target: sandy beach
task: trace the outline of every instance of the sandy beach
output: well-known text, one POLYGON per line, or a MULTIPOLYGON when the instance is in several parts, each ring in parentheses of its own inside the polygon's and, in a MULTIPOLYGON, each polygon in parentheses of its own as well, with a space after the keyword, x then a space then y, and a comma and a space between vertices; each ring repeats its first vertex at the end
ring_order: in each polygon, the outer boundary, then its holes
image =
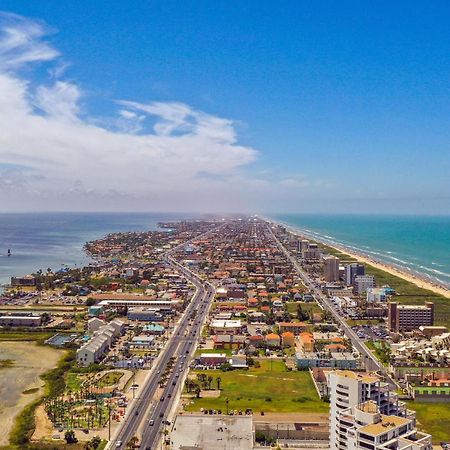
POLYGON ((410 282, 421 288, 432 291, 447 298, 450 298, 450 290, 445 288, 446 287, 436 285, 431 282, 409 273, 396 268, 390 265, 356 253, 350 252, 347 248, 329 244, 324 242, 324 244, 350 256, 363 263, 371 265, 379 269, 410 282))
POLYGON ((372 258, 366 255, 349 250, 348 248, 321 240, 289 225, 280 222, 276 222, 267 218, 263 219, 274 224, 284 226, 297 236, 319 242, 351 257, 358 261, 369 265, 410 282, 421 288, 426 289, 450 299, 450 289, 428 280, 425 276, 423 278, 418 275, 411 273, 407 270, 402 270, 392 265, 372 258))

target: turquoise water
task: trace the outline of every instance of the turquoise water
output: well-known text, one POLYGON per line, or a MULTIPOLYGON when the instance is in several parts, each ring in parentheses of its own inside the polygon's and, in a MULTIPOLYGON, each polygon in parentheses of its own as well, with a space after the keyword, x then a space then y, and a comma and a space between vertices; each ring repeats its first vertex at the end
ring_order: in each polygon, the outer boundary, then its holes
POLYGON ((9 282, 11 277, 30 273, 40 269, 45 270, 49 268, 56 270, 66 265, 73 267, 89 263, 83 249, 84 242, 101 237, 107 233, 121 231, 137 231, 156 230, 158 221, 168 221, 184 218, 178 214, 154 213, 57 213, 27 213, 25 214, 0 214, 0 284, 9 282), (12 256, 7 256, 7 250, 11 249, 12 256))
POLYGON ((339 243, 351 249, 366 254, 374 259, 393 264, 424 275, 444 284, 450 284, 450 216, 383 216, 361 215, 317 215, 295 214, 271 214, 273 219, 303 230, 316 237, 330 243, 339 243))

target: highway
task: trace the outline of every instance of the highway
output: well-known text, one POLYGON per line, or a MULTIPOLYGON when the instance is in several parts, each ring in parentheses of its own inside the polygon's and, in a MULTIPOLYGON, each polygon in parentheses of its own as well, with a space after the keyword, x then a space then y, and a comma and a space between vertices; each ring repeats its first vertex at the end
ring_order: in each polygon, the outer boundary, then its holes
POLYGON ((316 285, 316 284, 304 270, 301 266, 296 258, 283 244, 274 233, 270 223, 268 223, 268 228, 274 239, 279 247, 290 261, 300 276, 306 287, 309 288, 317 302, 325 309, 329 311, 334 319, 346 336, 351 342, 353 346, 360 354, 364 359, 363 363, 367 371, 376 371, 395 389, 398 385, 387 372, 383 365, 361 341, 357 335, 347 323, 345 319, 338 313, 330 300, 316 285))
POLYGON ((152 373, 146 382, 134 403, 130 404, 125 418, 117 435, 110 442, 107 448, 125 448, 128 441, 134 436, 138 436, 138 431, 143 431, 140 440, 140 448, 149 450, 156 449, 162 438, 163 426, 172 407, 182 389, 180 385, 184 373, 188 371, 190 361, 200 337, 201 330, 215 292, 214 286, 208 282, 205 282, 195 274, 172 258, 171 254, 175 249, 165 255, 164 260, 180 273, 196 287, 196 291, 184 313, 176 329, 164 348, 160 357, 152 369, 152 373), (159 388, 159 380, 167 365, 172 357, 176 359, 159 400, 155 398, 159 388), (195 318, 191 321, 191 316, 195 311, 195 318))

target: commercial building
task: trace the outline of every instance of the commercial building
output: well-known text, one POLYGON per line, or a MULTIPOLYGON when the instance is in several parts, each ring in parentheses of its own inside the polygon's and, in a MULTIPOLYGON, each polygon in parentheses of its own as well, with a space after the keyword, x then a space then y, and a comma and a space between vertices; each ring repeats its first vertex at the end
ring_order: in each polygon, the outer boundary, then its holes
POLYGON ((434 304, 431 302, 426 302, 425 305, 402 305, 395 302, 390 302, 388 306, 388 325, 390 330, 396 332, 401 332, 417 330, 421 326, 432 326, 434 323, 434 304))
POLYGON ((4 326, 15 327, 15 326, 22 327, 34 327, 42 325, 42 320, 41 316, 37 315, 5 315, 0 317, 0 326, 4 326))
POLYGON ((372 275, 356 275, 353 281, 354 292, 358 295, 362 295, 366 293, 369 288, 371 288, 375 287, 375 277, 372 275))
POLYGON ((330 282, 334 282, 339 280, 339 258, 331 255, 323 257, 323 274, 325 281, 330 282))
POLYGON ((242 325, 241 320, 237 319, 235 320, 214 320, 210 323, 210 327, 211 333, 216 335, 223 334, 240 334, 242 330, 242 325))
POLYGON ((178 415, 175 419, 170 437, 170 448, 173 450, 188 450, 192 449, 217 450, 252 450, 254 446, 254 433, 252 420, 251 416, 206 415, 202 414, 191 414, 187 415, 178 415))
POLYGON ((170 308, 167 309, 163 308, 152 308, 135 307, 128 309, 127 318, 131 321, 139 321, 156 322, 160 322, 164 320, 164 316, 171 312, 170 308))

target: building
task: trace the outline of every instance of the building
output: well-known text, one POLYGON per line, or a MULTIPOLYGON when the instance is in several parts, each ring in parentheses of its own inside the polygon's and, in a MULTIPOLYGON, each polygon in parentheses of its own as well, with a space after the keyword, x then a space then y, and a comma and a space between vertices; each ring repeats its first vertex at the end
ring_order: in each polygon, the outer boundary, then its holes
POLYGON ((0 317, 0 326, 19 327, 36 327, 42 325, 42 320, 41 316, 37 315, 4 315, 0 317))
POLYGON ((300 335, 300 344, 302 349, 304 353, 312 353, 314 350, 314 338, 312 333, 308 332, 302 332, 300 335))
POLYGON ((11 286, 16 287, 23 287, 36 286, 37 282, 37 278, 32 275, 25 275, 27 276, 19 277, 11 277, 11 286))
POLYGON ((434 323, 434 304, 431 302, 426 302, 425 305, 403 305, 396 302, 390 302, 388 306, 388 325, 390 330, 396 332, 401 332, 417 330, 421 326, 432 326, 434 323))
POLYGON ((288 331, 293 333, 296 335, 300 334, 308 328, 308 324, 304 322, 278 322, 277 324, 281 333, 286 332, 288 331))
POLYGON ((238 415, 233 416, 225 415, 218 415, 190 414, 188 415, 178 415, 175 419, 172 430, 170 434, 170 450, 191 450, 195 449, 202 450, 252 450, 254 446, 254 434, 252 416, 238 415))
POLYGON ((366 297, 367 303, 385 303, 388 299, 389 295, 387 289, 383 287, 382 288, 368 287, 366 293, 366 297))
POLYGON ((97 317, 104 313, 103 308, 104 307, 97 305, 92 305, 94 306, 90 306, 88 310, 88 316, 95 317, 97 317))
POLYGON ((209 326, 212 334, 218 335, 221 334, 240 334, 242 331, 242 325, 241 320, 238 319, 234 320, 213 320, 209 326))
POLYGON ((332 282, 339 281, 339 257, 328 255, 323 257, 323 276, 326 282, 332 282))
POLYGON ((100 362, 116 339, 124 332, 124 323, 117 319, 107 324, 102 326, 95 331, 91 339, 81 346, 76 352, 77 364, 84 366, 88 366, 91 364, 100 362))
POLYGON ((320 259, 320 249, 319 249, 317 244, 313 243, 308 243, 308 248, 304 251, 302 251, 302 258, 307 261, 309 260, 314 261, 316 261, 320 259))
POLYGON ((297 352, 295 356, 296 365, 299 369, 312 368, 333 368, 345 370, 356 369, 358 365, 358 360, 351 352, 333 351, 331 352, 297 352))
POLYGON ((375 287, 375 277, 372 275, 356 275, 353 281, 354 292, 358 295, 362 295, 366 293, 369 288, 371 288, 375 287))
POLYGON ((295 335, 291 332, 285 332, 281 334, 281 338, 282 346, 285 347, 294 347, 295 345, 295 335))
POLYGON ((355 407, 371 400, 375 403, 378 413, 388 416, 409 417, 412 413, 403 402, 400 402, 396 393, 390 391, 389 386, 374 375, 346 370, 332 371, 328 375, 328 383, 330 395, 330 450, 362 449, 373 450, 380 448, 399 448, 397 447, 375 447, 375 440, 370 443, 368 447, 364 446, 366 445, 349 447, 350 443, 354 444, 353 437, 355 433, 354 429, 356 425, 351 408, 355 407), (350 437, 348 433, 353 433, 350 437))
POLYGON ((344 280, 346 285, 349 286, 353 285, 354 277, 359 276, 365 275, 365 267, 363 264, 359 263, 350 263, 345 266, 344 273, 344 280))
POLYGON ((409 417, 401 417, 394 415, 384 415, 379 412, 379 408, 376 402, 370 400, 361 404, 353 405, 341 412, 338 416, 340 436, 346 436, 345 445, 330 448, 356 450, 387 450, 394 449, 417 450, 432 450, 432 439, 430 435, 418 431, 415 427, 415 417, 412 413, 409 417))
MULTIPOLYGON (((160 322, 164 320, 164 317, 162 313, 165 309, 148 307, 146 308, 140 307, 134 307, 129 309, 128 308, 127 317, 130 321, 133 321, 160 322)), ((171 311, 169 307, 168 311, 171 311)))
POLYGON ((228 358, 226 354, 224 353, 201 353, 200 357, 199 358, 199 363, 204 366, 213 367, 218 367, 228 362, 228 358))
POLYGON ((87 325, 87 330, 89 334, 92 334, 99 330, 100 328, 106 324, 106 322, 95 317, 94 317, 90 319, 89 318, 87 325))
POLYGON ((270 333, 265 336, 265 341, 267 346, 272 347, 280 347, 281 339, 279 335, 274 333, 270 333))

